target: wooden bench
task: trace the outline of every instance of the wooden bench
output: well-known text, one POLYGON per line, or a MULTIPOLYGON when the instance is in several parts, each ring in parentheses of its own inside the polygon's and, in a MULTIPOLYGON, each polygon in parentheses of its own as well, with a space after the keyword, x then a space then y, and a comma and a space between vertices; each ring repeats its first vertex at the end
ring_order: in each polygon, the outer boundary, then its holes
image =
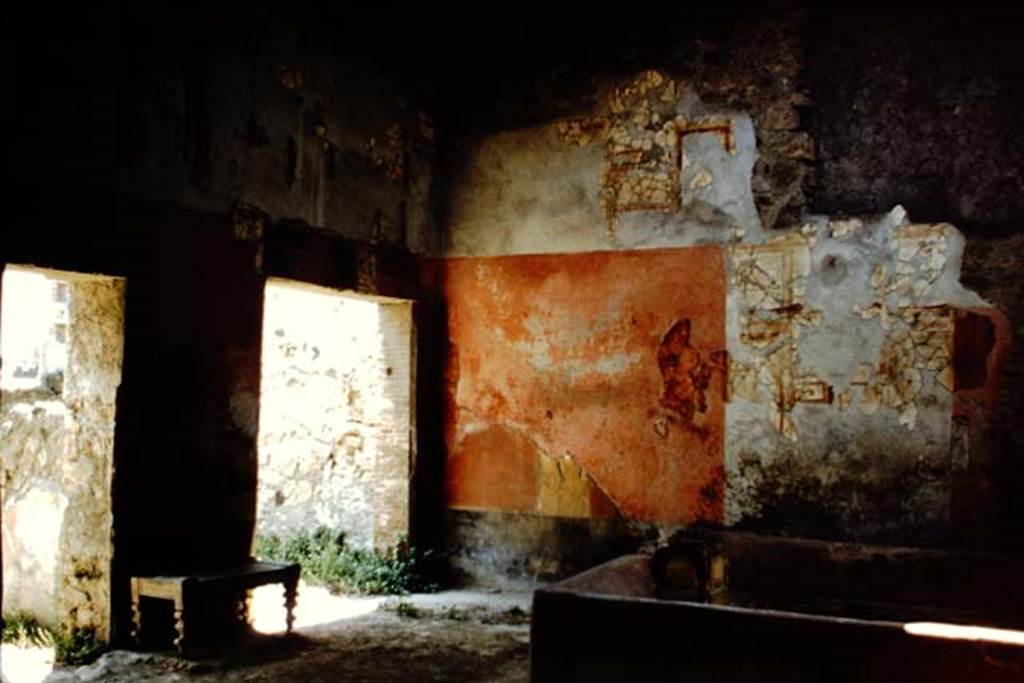
POLYGON ((135 576, 131 577, 131 592, 133 623, 132 638, 138 644, 141 630, 140 598, 146 597, 173 601, 176 637, 173 643, 180 653, 184 653, 186 645, 186 621, 197 601, 214 591, 244 593, 246 597, 238 606, 240 619, 246 620, 248 609, 248 591, 259 586, 278 583, 283 584, 286 615, 287 633, 292 631, 298 584, 301 568, 299 564, 250 560, 242 563, 181 575, 135 576))

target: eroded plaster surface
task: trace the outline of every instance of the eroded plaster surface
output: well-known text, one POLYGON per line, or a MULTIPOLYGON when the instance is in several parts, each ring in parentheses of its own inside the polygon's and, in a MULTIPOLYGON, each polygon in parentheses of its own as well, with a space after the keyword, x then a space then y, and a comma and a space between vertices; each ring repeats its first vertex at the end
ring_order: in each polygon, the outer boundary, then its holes
POLYGON ((801 229, 759 245, 731 248, 728 313, 731 388, 727 419, 727 523, 776 526, 788 520, 809 532, 908 538, 941 536, 950 524, 951 420, 954 400, 953 331, 957 309, 984 303, 958 283, 963 238, 951 225, 911 225, 900 207, 877 220, 813 220, 801 229))
POLYGON ((756 156, 756 141, 751 117, 743 113, 705 105, 688 85, 657 71, 647 71, 608 87, 592 116, 497 134, 472 142, 449 203, 449 255, 491 255, 667 247, 726 242, 761 233, 761 224, 751 188, 751 176, 756 156))
POLYGON ((550 458, 568 455, 625 518, 663 522, 719 521, 728 526, 821 536, 920 542, 944 538, 959 524, 953 494, 985 458, 974 435, 984 421, 963 394, 994 395, 1007 338, 1000 314, 958 281, 965 240, 951 224, 913 223, 900 206, 878 217, 811 217, 786 229, 765 230, 753 198, 752 175, 761 142, 785 131, 794 158, 813 159, 814 142, 796 131, 792 107, 762 113, 756 124, 743 112, 705 105, 685 81, 658 72, 643 72, 607 86, 591 115, 488 136, 474 143, 451 197, 449 254, 470 256, 445 260, 451 354, 449 366, 449 503, 458 508, 562 514, 539 503, 550 458), (656 290, 658 302, 661 330, 628 342, 605 336, 603 322, 633 315, 637 297, 656 290), (623 389, 624 368, 657 369, 661 384, 651 408, 651 388, 641 383, 631 388, 634 407, 593 378, 614 377, 615 393, 623 389), (699 336, 717 322, 714 304, 688 314, 682 297, 717 296, 724 307, 724 345, 709 344, 699 336), (631 414, 648 405, 650 433, 657 439, 696 438, 657 446, 653 460, 631 414), (568 418, 534 416, 563 391, 573 409, 568 418), (709 462, 723 466, 723 482, 705 490, 682 483, 712 477, 709 462), (606 454, 623 434, 630 435, 618 459, 606 454), (679 246, 680 250, 651 250, 652 263, 640 265, 648 247, 679 246), (636 264, 631 274, 611 275, 621 261, 636 264), (653 265, 670 252, 679 270, 653 265), (713 420, 723 402, 724 429, 713 420), (716 489, 725 501, 710 503, 716 489))
POLYGON ((266 288, 259 439, 258 533, 288 538, 323 527, 345 533, 346 542, 357 548, 388 548, 408 533, 409 480, 411 464, 411 318, 408 304, 379 302, 272 279, 266 288))

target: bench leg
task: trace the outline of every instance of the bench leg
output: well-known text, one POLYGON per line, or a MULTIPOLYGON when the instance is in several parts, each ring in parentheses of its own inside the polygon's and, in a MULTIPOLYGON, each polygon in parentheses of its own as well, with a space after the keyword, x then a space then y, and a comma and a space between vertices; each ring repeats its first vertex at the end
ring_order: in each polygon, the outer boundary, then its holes
POLYGON ((184 600, 180 597, 175 599, 174 609, 174 613, 176 636, 173 643, 180 654, 184 655, 185 638, 184 600))
POLYGON ((141 612, 139 602, 139 594, 138 581, 134 578, 131 582, 131 598, 132 620, 131 638, 134 644, 139 645, 141 633, 141 612))
POLYGON ((250 625, 249 615, 250 611, 251 595, 251 590, 245 589, 240 592, 235 601, 236 609, 236 620, 246 627, 250 625))
POLYGON ((286 633, 292 633, 294 621, 294 611, 297 601, 297 585, 298 581, 297 577, 293 579, 289 579, 284 582, 284 586, 285 600, 284 605, 286 609, 286 633))

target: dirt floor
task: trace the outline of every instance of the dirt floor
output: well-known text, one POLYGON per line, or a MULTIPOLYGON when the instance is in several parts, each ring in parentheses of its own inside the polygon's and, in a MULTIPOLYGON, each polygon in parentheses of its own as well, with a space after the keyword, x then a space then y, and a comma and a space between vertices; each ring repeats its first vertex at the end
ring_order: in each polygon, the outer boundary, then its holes
MULTIPOLYGON (((529 680, 529 593, 491 593, 456 591, 385 598, 339 598, 308 588, 300 598, 296 632, 290 637, 272 633, 256 635, 245 649, 199 661, 182 660, 171 653, 109 652, 90 666, 56 669, 43 680, 54 683, 153 681, 399 681, 407 683, 422 681, 487 681, 508 682, 529 680)), ((283 612, 276 595, 255 595, 252 611, 255 629, 274 632, 282 625, 264 615, 283 612)), ((32 679, 11 677, 10 667, 5 665, 5 682, 32 683, 32 679)))

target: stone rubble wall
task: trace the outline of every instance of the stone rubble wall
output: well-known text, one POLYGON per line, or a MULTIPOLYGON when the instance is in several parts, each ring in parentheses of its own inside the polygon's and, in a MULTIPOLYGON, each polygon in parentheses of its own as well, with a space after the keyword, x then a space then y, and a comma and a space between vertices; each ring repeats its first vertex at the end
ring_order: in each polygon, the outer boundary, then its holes
POLYGON ((341 296, 334 292, 272 283, 267 285, 260 417, 257 534, 286 538, 324 526, 344 532, 347 543, 360 549, 387 548, 408 532, 410 345, 410 318, 408 306, 341 296))

